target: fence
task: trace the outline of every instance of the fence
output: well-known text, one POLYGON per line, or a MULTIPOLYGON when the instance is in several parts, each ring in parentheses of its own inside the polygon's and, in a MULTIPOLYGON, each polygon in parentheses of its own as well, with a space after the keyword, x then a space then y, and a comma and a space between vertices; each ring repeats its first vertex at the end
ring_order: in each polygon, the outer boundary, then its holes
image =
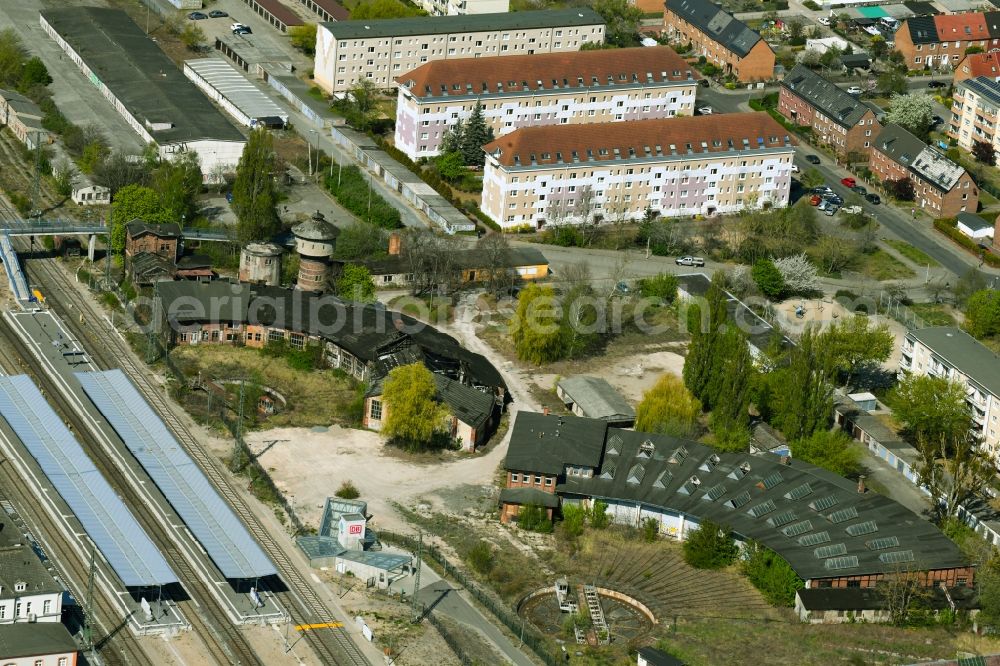
POLYGON ((923 319, 899 300, 899 298, 880 290, 878 298, 876 314, 883 314, 891 317, 902 323, 908 330, 918 330, 927 326, 923 319))
MULTIPOLYGON (((486 593, 470 578, 462 571, 454 567, 435 545, 424 544, 422 552, 432 560, 449 576, 469 592, 474 598, 515 635, 521 636, 524 645, 528 646, 539 659, 548 666, 555 666, 560 662, 550 653, 545 639, 512 610, 486 593)), ((418 545, 417 540, 410 536, 388 531, 379 531, 379 539, 384 542, 397 545, 413 552, 417 551, 418 545)))
POLYGON ((434 615, 433 613, 429 613, 425 616, 428 621, 438 632, 447 644, 463 664, 473 664, 477 661, 466 653, 459 640, 454 636, 450 632, 434 615))

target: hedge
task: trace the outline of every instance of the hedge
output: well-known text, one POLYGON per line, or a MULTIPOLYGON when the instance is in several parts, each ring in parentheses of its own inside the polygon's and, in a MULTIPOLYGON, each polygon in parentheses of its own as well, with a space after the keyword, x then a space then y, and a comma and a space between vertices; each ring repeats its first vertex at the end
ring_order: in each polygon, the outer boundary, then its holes
POLYGON ((981 256, 984 262, 992 267, 1000 267, 1000 257, 988 251, 982 249, 977 242, 967 236, 957 229, 957 221, 953 218, 940 218, 934 220, 933 224, 936 229, 964 248, 973 253, 981 256))

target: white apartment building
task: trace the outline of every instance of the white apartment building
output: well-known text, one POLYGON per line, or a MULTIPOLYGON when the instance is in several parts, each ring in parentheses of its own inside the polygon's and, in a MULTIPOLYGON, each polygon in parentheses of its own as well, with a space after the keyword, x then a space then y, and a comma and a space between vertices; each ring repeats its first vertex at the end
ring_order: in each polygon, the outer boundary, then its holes
POLYGON ((1000 103, 1000 83, 988 77, 981 76, 960 81, 955 84, 954 89, 952 112, 948 134, 958 141, 959 146, 970 152, 976 141, 989 142, 995 150, 1000 151, 1000 138, 998 130, 1000 103))
POLYGON ((693 115, 697 84, 696 75, 685 60, 668 47, 660 46, 501 57, 467 58, 429 62, 395 79, 399 84, 395 138, 395 145, 413 160, 438 155, 442 139, 451 126, 470 117, 477 103, 482 104, 486 119, 497 137, 527 126, 585 124, 693 115))
POLYGON ((371 79, 380 89, 394 88, 396 77, 431 61, 455 58, 525 55, 541 53, 578 51, 584 43, 603 43, 605 28, 602 18, 589 8, 506 13, 394 19, 342 21, 318 24, 314 74, 315 83, 326 92, 341 95, 361 79, 371 79))
POLYGON ((428 13, 437 16, 467 15, 493 13, 505 13, 509 11, 509 0, 421 0, 420 4, 428 13))
POLYGON ((0 625, 37 622, 60 622, 62 609, 62 591, 16 526, 6 518, 6 514, 0 513, 0 625))
POLYGON ((1000 463, 1000 357, 963 330, 955 327, 931 327, 909 332, 903 342, 899 367, 901 371, 922 375, 938 376, 963 384, 967 390, 967 402, 972 417, 974 433, 980 438, 982 447, 994 461, 1000 463))
POLYGON ((785 207, 788 201, 795 140, 767 113, 753 112, 584 125, 522 128, 483 146, 487 153, 481 209, 505 229, 595 221, 618 221, 641 218, 648 208, 663 216, 702 215, 735 212, 751 207, 785 207))

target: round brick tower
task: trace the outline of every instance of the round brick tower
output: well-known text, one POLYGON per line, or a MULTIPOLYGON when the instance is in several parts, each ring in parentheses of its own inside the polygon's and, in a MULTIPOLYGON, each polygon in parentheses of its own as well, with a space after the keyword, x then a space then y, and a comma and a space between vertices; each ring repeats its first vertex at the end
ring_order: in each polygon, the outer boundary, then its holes
POLYGON ((334 253, 339 230, 317 211, 310 219, 292 228, 296 243, 296 250, 300 257, 300 263, 296 288, 308 291, 320 292, 324 291, 330 268, 330 260, 334 253))

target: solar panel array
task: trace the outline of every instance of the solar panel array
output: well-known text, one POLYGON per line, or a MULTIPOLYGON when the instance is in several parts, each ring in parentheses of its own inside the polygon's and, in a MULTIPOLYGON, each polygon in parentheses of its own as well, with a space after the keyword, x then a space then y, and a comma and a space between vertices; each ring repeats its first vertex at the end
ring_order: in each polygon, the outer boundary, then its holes
POLYGON ((28 450, 52 485, 76 516, 85 531, 126 587, 150 587, 174 583, 179 581, 161 554, 58 416, 54 412, 28 376, 0 377, 0 414, 28 450))
POLYGON ((76 374, 85 392, 111 425, 206 551, 224 576, 229 579, 254 578, 277 574, 274 565, 227 504, 221 498, 200 469, 179 444, 166 426, 120 370, 76 374))

